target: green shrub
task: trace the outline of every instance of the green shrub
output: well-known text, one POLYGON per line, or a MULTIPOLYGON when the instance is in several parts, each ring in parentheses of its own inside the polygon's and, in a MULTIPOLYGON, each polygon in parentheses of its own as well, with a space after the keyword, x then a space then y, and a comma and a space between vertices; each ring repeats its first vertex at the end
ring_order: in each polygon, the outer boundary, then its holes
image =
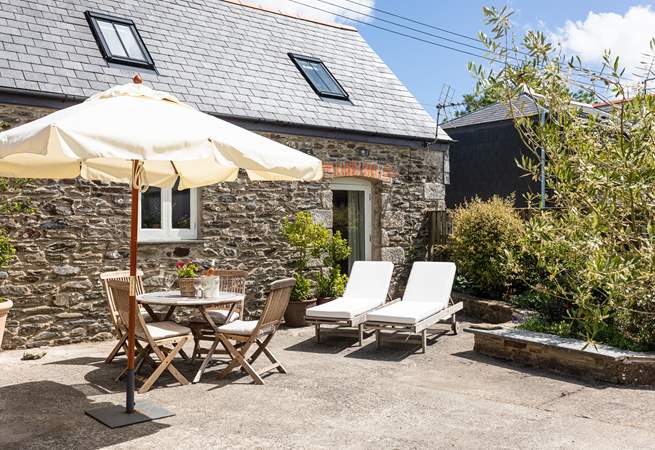
POLYGON ((15 249, 6 235, 0 232, 0 267, 5 267, 12 262, 15 257, 15 249))
POLYGON ((573 307, 571 303, 535 290, 527 290, 511 297, 510 301, 513 305, 524 309, 528 309, 536 312, 548 322, 557 322, 569 318, 569 314, 573 307))
MULTIPOLYGON (((586 340, 586 333, 582 324, 578 321, 573 321, 565 319, 561 319, 556 321, 549 321, 540 314, 538 314, 529 318, 517 327, 521 329, 557 335, 563 337, 586 340)), ((611 320, 602 322, 596 331, 595 338, 592 344, 601 344, 632 351, 651 351, 655 349, 654 345, 645 343, 639 340, 633 339, 626 335, 618 325, 611 320)))
POLYGON ((477 198, 454 210, 452 214, 453 230, 448 242, 448 254, 451 260, 456 263, 459 274, 463 276, 474 294, 494 298, 500 298, 509 293, 512 288, 520 283, 522 251, 521 242, 524 238, 525 228, 523 221, 512 208, 512 200, 495 197, 488 201, 483 201, 477 198))
POLYGON ((333 297, 339 297, 343 295, 349 277, 345 274, 342 274, 339 266, 330 268, 327 275, 320 271, 316 278, 317 284, 316 294, 318 298, 333 297))
POLYGON ((297 274, 293 277, 295 277, 296 282, 292 291, 290 299, 292 301, 305 301, 309 300, 312 296, 312 288, 311 281, 305 278, 301 274, 297 274))
POLYGON ((341 274, 341 262, 348 258, 351 252, 351 248, 348 244, 347 240, 342 237, 340 231, 336 231, 326 240, 323 247, 320 251, 322 254, 322 262, 327 271, 327 276, 323 270, 319 271, 316 279, 317 283, 317 297, 338 297, 343 294, 348 278, 347 274, 341 274))
MULTIPOLYGON (((626 83, 621 62, 609 49, 603 53, 600 71, 590 73, 579 59, 569 58, 540 31, 530 29, 522 36, 514 36, 510 9, 489 7, 483 11, 492 34, 480 33, 480 39, 487 50, 496 54, 495 63, 486 66, 471 64, 470 69, 478 79, 478 87, 492 90, 503 102, 517 105, 516 96, 529 96, 536 109, 548 112, 544 120, 534 120, 534 116, 517 113, 522 107, 508 107, 517 130, 528 151, 519 164, 534 181, 544 179, 546 186, 546 199, 537 196, 533 199, 553 207, 555 211, 534 216, 529 223, 529 252, 534 259, 541 279, 535 288, 552 298, 572 303, 571 320, 590 343, 620 334, 622 339, 635 341, 644 346, 655 346, 655 207, 655 142, 652 137, 655 126, 655 97, 643 90, 633 90, 633 81, 626 83), (572 70, 592 81, 587 93, 594 97, 608 96, 618 100, 607 115, 584 114, 570 90, 572 70), (547 156, 545 164, 541 163, 541 152, 547 156)), ((643 74, 636 81, 645 83, 647 75, 643 74)), ((655 51, 654 39, 649 45, 655 51)))
POLYGON ((327 244, 329 237, 329 231, 321 225, 314 222, 313 218, 309 212, 304 211, 296 214, 294 220, 284 219, 281 229, 282 235, 294 250, 294 261, 296 284, 291 294, 291 301, 304 301, 312 298, 312 288, 311 281, 304 277, 310 257, 318 258, 327 244))

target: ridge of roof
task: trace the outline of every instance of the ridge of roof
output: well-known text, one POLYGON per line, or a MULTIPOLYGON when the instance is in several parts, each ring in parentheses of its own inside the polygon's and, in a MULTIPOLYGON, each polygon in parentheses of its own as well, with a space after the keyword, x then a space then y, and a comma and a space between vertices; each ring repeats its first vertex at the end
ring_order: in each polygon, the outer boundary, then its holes
MULTIPOLYGON (((543 95, 526 91, 517 95, 510 103, 504 100, 500 100, 440 124, 443 129, 445 130, 474 125, 512 120, 514 116, 523 117, 528 117, 536 115, 543 111, 548 111, 547 107, 541 106, 537 103, 535 99, 545 99, 543 95)), ((584 114, 603 116, 602 111, 596 108, 591 104, 571 100, 569 104, 582 110, 584 114)))
POLYGON ((221 0, 228 3, 229 3, 275 14, 291 18, 305 21, 348 31, 359 31, 354 27, 349 25, 323 20, 318 18, 300 15, 269 7, 264 6, 258 3, 246 0, 221 0))

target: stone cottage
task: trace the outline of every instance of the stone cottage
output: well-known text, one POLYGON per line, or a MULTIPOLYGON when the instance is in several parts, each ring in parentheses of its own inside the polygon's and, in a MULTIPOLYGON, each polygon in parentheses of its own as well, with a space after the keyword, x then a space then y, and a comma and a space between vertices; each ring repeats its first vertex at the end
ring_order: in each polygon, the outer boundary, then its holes
MULTIPOLYGON (((324 163, 325 180, 317 183, 269 183, 240 180, 200 189, 182 191, 151 188, 141 196, 139 259, 147 287, 159 287, 165 271, 171 272, 177 258, 215 259, 217 267, 249 270, 247 310, 256 312, 266 283, 289 273, 289 249, 281 240, 279 230, 282 218, 306 209, 327 226, 342 231, 353 247, 353 259, 392 260, 396 265, 394 289, 401 290, 412 261, 426 257, 428 236, 426 211, 445 208, 445 186, 448 182, 448 150, 450 141, 393 73, 353 27, 281 13, 235 0, 154 0, 102 2, 87 0, 63 0, 56 2, 0 0, 0 122, 7 129, 83 100, 94 93, 128 81, 139 71, 146 85, 170 92, 201 110, 320 158, 324 163)), ((1 223, 17 248, 17 260, 2 275, 0 294, 15 301, 4 340, 5 348, 57 344, 110 337, 110 327, 98 273, 128 267, 129 194, 125 186, 79 181, 35 181, 1 195, 31 200, 35 212, 2 216, 1 223)))

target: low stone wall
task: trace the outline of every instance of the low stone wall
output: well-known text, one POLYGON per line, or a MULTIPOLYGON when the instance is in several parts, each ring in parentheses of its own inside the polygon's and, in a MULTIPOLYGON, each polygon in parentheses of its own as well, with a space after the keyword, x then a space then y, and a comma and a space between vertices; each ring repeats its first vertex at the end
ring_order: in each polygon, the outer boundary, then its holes
POLYGON ((475 335, 474 351, 485 355, 569 375, 582 379, 589 379, 623 385, 640 385, 655 386, 655 354, 625 351, 602 345, 585 347, 585 343, 579 340, 563 338, 557 336, 521 330, 505 329, 484 330, 480 329, 466 329, 475 335))
POLYGON ((455 302, 463 302, 464 306, 463 312, 466 317, 490 324, 497 324, 511 322, 515 314, 514 308, 506 302, 479 298, 468 294, 453 291, 452 297, 455 302))

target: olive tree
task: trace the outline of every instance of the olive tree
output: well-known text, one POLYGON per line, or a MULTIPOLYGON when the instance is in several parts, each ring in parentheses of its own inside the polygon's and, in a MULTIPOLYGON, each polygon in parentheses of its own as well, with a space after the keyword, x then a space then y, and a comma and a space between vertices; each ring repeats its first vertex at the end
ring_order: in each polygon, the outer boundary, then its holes
POLYGON ((535 269, 540 275, 534 286, 554 302, 567 303, 571 323, 592 342, 610 326, 634 341, 653 346, 655 342, 655 99, 644 86, 651 73, 646 74, 641 85, 626 84, 620 61, 609 49, 605 51, 601 68, 595 71, 586 68, 578 58, 568 58, 539 31, 527 31, 521 38, 513 34, 511 22, 511 11, 507 9, 484 8, 484 15, 492 33, 479 35, 493 62, 485 66, 473 64, 469 66, 481 89, 491 89, 508 105, 521 138, 534 157, 523 157, 518 163, 536 180, 545 179, 547 200, 538 195, 528 198, 534 206, 544 200, 553 207, 537 212, 530 221, 524 244, 534 259, 535 269), (611 100, 611 111, 591 113, 572 97, 572 89, 585 91, 590 98, 611 100), (523 114, 516 99, 527 95, 544 114, 545 120, 523 114))

